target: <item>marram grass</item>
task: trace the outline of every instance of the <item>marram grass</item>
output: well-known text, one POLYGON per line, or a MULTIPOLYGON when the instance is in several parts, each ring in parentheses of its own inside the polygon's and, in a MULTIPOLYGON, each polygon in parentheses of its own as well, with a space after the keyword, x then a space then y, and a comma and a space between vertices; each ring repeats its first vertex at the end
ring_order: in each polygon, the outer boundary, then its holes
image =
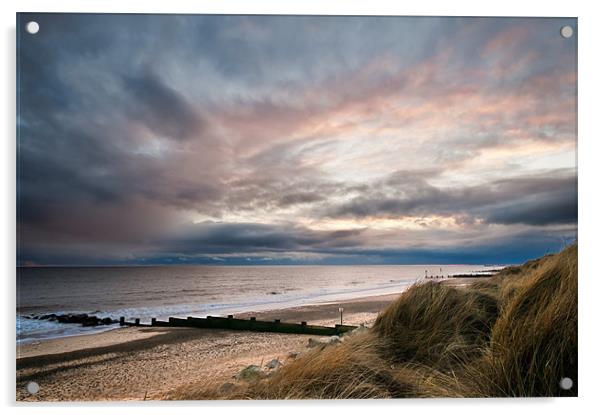
POLYGON ((490 279, 478 281, 467 287, 454 287, 434 282, 415 284, 379 315, 372 329, 362 334, 347 336, 342 343, 314 349, 270 375, 251 383, 241 382, 226 388, 219 384, 192 385, 174 393, 172 399, 321 399, 431 397, 482 397, 577 396, 577 245, 575 244, 559 253, 531 261, 519 267, 510 267, 490 279), (574 383, 572 390, 563 391, 558 384, 563 377, 570 377, 574 383))

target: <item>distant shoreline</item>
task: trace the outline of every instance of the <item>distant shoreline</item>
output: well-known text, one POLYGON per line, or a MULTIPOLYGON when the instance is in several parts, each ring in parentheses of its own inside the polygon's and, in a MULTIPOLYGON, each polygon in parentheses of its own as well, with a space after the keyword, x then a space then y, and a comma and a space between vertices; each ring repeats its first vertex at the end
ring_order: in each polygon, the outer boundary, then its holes
POLYGON ((519 264, 492 264, 470 263, 444 263, 422 264, 241 264, 237 263, 227 264, 217 262, 213 263, 197 263, 161 264, 112 264, 105 265, 101 264, 95 265, 55 265, 51 264, 31 265, 17 265, 16 269, 73 268, 130 268, 134 267, 147 268, 163 267, 167 268, 172 267, 193 267, 197 266, 222 267, 316 267, 356 267, 385 266, 395 267, 399 266, 426 267, 470 266, 495 267, 501 267, 514 266, 519 264))

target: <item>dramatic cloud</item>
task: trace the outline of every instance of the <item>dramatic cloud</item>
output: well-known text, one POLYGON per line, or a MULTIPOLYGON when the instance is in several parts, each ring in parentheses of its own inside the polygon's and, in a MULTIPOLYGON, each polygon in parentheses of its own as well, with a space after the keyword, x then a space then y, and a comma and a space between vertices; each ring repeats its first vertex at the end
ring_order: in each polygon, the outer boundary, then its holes
POLYGON ((395 17, 22 14, 18 16, 18 200, 19 264, 182 263, 355 263, 468 262, 516 262, 556 249, 577 236, 576 124, 576 36, 568 40, 558 35, 561 25, 577 26, 575 19, 521 18, 435 18, 395 17), (24 32, 24 22, 37 20, 42 30, 34 36, 24 32))
POLYGON ((565 171, 550 171, 544 176, 528 176, 512 179, 497 180, 489 183, 467 187, 442 188, 430 185, 421 173, 397 172, 383 182, 376 183, 362 195, 340 206, 329 207, 329 217, 376 217, 435 216, 469 217, 475 220, 484 220, 489 223, 506 224, 520 223, 534 225, 565 224, 575 223, 577 215, 577 186, 576 177, 565 171))
POLYGON ((314 250, 324 248, 357 246, 361 242, 357 239, 361 234, 363 230, 315 231, 292 225, 269 225, 249 223, 205 223, 195 225, 189 228, 186 235, 179 236, 177 240, 167 241, 166 245, 175 249, 180 253, 194 254, 200 252, 223 254, 276 251, 284 252, 302 250, 314 250))
POLYGON ((185 99, 176 91, 163 84, 161 80, 150 74, 144 74, 140 76, 127 76, 123 79, 125 90, 129 93, 132 100, 130 113, 132 119, 136 119, 153 133, 163 137, 179 140, 194 139, 202 133, 200 117, 185 99))

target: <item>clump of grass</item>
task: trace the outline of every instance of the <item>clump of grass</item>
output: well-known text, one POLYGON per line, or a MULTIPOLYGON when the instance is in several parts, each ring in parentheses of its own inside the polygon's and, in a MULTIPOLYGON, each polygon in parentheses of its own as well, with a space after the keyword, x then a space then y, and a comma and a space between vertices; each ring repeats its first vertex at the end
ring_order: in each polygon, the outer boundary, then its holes
POLYGON ((554 256, 547 257, 540 265, 524 275, 506 304, 492 331, 490 346, 483 360, 476 362, 469 372, 477 382, 475 395, 496 396, 552 396, 577 395, 577 246, 575 245, 554 256), (571 391, 563 391, 559 386, 559 380, 564 377, 569 377, 575 382, 571 391))
POLYGON ((576 244, 555 255, 551 255, 503 271, 494 277, 476 282, 467 287, 455 287, 433 282, 414 285, 404 293, 379 316, 371 330, 363 334, 347 337, 343 343, 312 350, 264 379, 245 385, 240 385, 228 392, 220 392, 217 386, 198 388, 191 392, 175 395, 177 399, 280 399, 428 397, 550 396, 577 395, 577 248, 576 244), (562 377, 571 377, 575 386, 569 391, 560 390, 559 382, 562 377))
POLYGON ((373 328, 376 335, 386 343, 386 348, 382 352, 389 358, 400 363, 416 363, 429 366, 439 370, 451 370, 459 364, 467 362, 480 354, 480 350, 489 340, 492 325, 498 313, 497 299, 487 293, 472 289, 460 289, 434 282, 428 282, 413 287, 404 293, 378 317, 373 328))

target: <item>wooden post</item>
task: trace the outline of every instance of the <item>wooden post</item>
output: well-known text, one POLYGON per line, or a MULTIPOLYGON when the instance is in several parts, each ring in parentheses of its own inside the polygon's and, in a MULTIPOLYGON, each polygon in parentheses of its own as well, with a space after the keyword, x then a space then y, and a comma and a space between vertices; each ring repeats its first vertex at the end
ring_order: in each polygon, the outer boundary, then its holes
POLYGON ((123 317, 120 317, 119 322, 120 326, 126 325, 125 324, 125 317, 121 316, 123 317))
POLYGON ((344 308, 342 307, 339 308, 340 318, 340 324, 343 325, 343 314, 344 308))
POLYGON ((228 317, 227 315, 228 319, 233 319, 233 315, 228 315, 228 317))
POLYGON ((137 318, 135 320, 135 325, 138 326, 140 325, 140 320, 141 319, 137 318))
POLYGON ((307 322, 306 321, 302 321, 301 324, 303 326, 307 326, 307 322))
POLYGON ((153 327, 156 323, 156 318, 152 317, 154 318, 151 318, 151 324, 153 327))
POLYGON ((275 319, 275 321, 274 319, 275 323, 279 323, 282 321, 279 319, 275 319))
POLYGON ((256 321, 256 317, 250 317, 250 321, 256 321))

